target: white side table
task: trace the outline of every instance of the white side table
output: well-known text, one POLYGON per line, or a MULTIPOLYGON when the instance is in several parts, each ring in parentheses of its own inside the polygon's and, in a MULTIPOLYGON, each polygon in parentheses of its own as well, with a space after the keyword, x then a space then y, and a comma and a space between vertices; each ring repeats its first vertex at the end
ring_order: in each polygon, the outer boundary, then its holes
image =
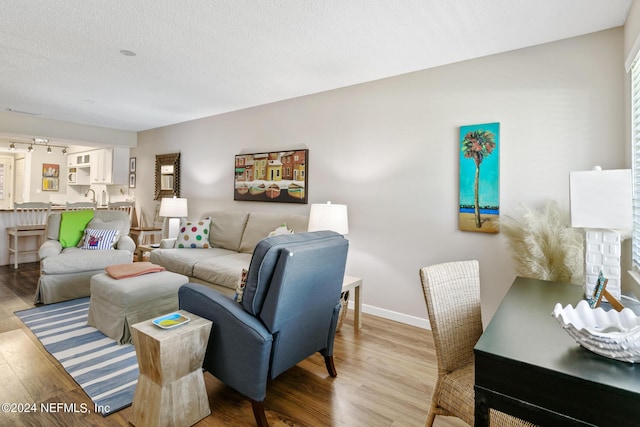
POLYGON ((354 331, 360 331, 362 324, 362 319, 361 315, 362 311, 362 293, 361 295, 363 280, 360 278, 345 275, 343 281, 342 292, 354 290, 354 331))

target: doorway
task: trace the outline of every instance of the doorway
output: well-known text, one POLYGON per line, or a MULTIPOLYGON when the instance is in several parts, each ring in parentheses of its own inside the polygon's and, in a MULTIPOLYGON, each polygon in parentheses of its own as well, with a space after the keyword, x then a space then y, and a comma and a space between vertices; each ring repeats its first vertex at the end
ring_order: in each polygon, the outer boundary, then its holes
POLYGON ((13 198, 15 202, 24 202, 25 200, 24 195, 25 183, 26 157, 21 157, 16 159, 15 158, 14 177, 14 196, 13 198))
POLYGON ((14 195, 12 190, 13 188, 13 182, 14 158, 9 156, 0 156, 0 209, 12 209, 14 195))

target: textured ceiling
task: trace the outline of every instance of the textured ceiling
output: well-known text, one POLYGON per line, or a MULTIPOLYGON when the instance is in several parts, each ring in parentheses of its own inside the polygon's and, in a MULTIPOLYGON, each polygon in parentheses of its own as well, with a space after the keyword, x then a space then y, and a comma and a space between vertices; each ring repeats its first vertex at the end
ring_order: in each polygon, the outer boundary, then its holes
POLYGON ((291 98, 607 29, 623 25, 632 0, 220 0, 2 0, 0 11, 0 111, 14 110, 33 113, 39 117, 132 131, 138 131, 291 98), (132 50, 137 56, 123 56, 121 50, 132 50))

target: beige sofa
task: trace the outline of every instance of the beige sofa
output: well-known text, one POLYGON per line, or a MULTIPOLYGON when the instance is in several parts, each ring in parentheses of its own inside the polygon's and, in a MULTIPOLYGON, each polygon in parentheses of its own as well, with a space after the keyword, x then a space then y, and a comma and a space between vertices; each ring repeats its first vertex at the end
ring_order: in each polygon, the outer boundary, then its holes
POLYGON ((304 215, 295 215, 260 212, 225 211, 214 211, 202 216, 211 218, 211 223, 209 231, 209 243, 211 247, 206 249, 176 248, 175 239, 164 239, 159 249, 153 250, 150 254, 150 262, 160 265, 170 271, 188 276, 190 281, 194 283, 202 283, 229 295, 234 293, 243 269, 249 267, 253 250, 259 241, 266 237, 277 228, 284 224, 295 233, 306 232, 308 224, 308 217, 304 215))

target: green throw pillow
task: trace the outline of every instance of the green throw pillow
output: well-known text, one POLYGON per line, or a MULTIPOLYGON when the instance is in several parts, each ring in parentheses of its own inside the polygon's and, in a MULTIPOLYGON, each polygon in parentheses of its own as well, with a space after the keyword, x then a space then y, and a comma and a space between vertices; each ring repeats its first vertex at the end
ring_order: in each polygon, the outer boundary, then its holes
POLYGON ((84 231, 87 225, 94 216, 94 210, 79 210, 77 211, 61 212, 61 219, 59 236, 59 240, 63 248, 72 247, 76 246, 83 236, 84 231))

